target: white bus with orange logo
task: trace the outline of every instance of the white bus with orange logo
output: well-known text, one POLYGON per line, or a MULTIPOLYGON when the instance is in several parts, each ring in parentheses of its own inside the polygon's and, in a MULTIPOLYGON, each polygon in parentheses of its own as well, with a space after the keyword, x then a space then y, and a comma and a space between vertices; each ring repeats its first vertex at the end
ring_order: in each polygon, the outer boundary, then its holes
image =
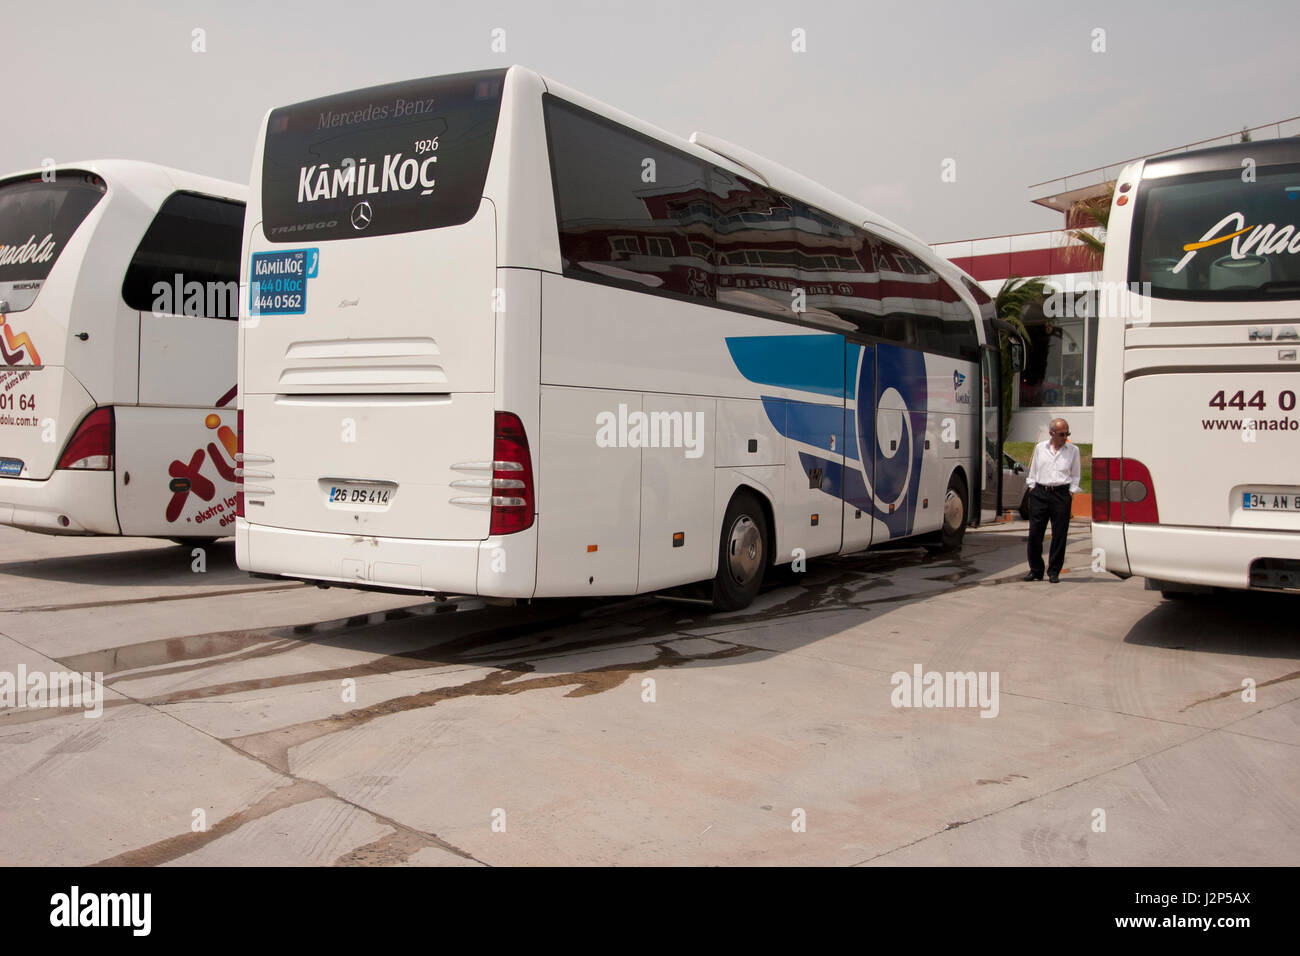
POLYGON ((246 186, 141 162, 106 160, 70 164, 0 177, 0 524, 48 534, 156 536, 186 541, 233 534, 238 268, 246 186))
POLYGON ((1094 557, 1114 574, 1146 577, 1148 586, 1173 597, 1213 588, 1300 591, 1300 262, 1300 139, 1283 139, 1234 145, 1145 160, 1125 167, 1116 183, 1104 260, 1097 362, 1097 393, 1092 475, 1094 557))

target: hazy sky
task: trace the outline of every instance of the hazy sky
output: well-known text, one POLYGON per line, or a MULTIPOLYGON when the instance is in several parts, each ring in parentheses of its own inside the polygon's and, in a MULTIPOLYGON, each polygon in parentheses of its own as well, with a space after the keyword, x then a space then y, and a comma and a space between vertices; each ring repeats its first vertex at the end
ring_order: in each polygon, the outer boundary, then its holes
POLYGON ((1300 31, 1300 4, 1287 0, 1237 4, 1202 2, 761 2, 646 0, 639 2, 247 2, 73 2, 7 5, 0 21, 5 70, 0 171, 38 166, 43 159, 131 158, 158 162, 238 181, 248 180, 254 134, 266 109, 334 92, 409 78, 519 63, 683 136, 700 129, 744 145, 876 210, 933 242, 1060 227, 1059 216, 1029 203, 1029 184, 1300 113, 1295 44, 1300 31), (490 51, 492 29, 505 29, 506 53, 490 51), (957 182, 941 182, 941 163, 955 158, 957 182), (206 53, 191 52, 193 29, 206 31, 206 53), (1094 28, 1105 29, 1106 53, 1092 53, 1094 28), (794 29, 806 30, 806 53, 791 51, 794 29))

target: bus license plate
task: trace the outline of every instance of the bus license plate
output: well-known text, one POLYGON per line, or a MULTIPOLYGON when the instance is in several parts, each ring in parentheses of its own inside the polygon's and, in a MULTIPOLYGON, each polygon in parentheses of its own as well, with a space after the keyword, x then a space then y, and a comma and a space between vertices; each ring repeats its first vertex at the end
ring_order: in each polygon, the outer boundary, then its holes
POLYGON ((1244 509, 1300 512, 1300 492, 1260 492, 1243 492, 1243 505, 1244 509))
POLYGON ((332 484, 327 487, 327 505, 336 508, 387 508, 395 495, 396 486, 392 484, 349 482, 332 484))

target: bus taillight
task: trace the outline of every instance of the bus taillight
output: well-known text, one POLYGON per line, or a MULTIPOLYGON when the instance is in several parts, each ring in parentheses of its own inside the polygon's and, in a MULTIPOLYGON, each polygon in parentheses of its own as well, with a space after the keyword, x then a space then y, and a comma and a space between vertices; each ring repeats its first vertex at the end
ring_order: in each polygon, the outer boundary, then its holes
POLYGON ((534 492, 530 453, 525 430, 518 416, 512 413, 497 411, 495 415, 494 447, 492 469, 491 512, 490 535, 510 534, 527 529, 532 525, 534 517, 534 492))
POLYGON ((1146 466, 1136 459, 1094 458, 1092 464, 1092 521, 1097 522, 1120 521, 1128 523, 1158 523, 1158 512, 1153 482, 1146 466))
POLYGON ((1138 460, 1130 458, 1119 459, 1120 472, 1119 477, 1119 497, 1122 502, 1122 520, 1126 523, 1159 523, 1154 485, 1148 468, 1138 460))
POLYGON ((1112 504, 1111 493, 1111 469, 1114 468, 1118 479, 1118 460, 1109 458, 1100 458, 1094 457, 1092 461, 1091 482, 1092 506, 1092 519, 1093 523, 1120 520, 1118 498, 1112 504))
POLYGON ((83 420, 74 433, 57 465, 57 469, 94 470, 112 470, 114 449, 114 415, 111 407, 104 407, 94 411, 83 420))

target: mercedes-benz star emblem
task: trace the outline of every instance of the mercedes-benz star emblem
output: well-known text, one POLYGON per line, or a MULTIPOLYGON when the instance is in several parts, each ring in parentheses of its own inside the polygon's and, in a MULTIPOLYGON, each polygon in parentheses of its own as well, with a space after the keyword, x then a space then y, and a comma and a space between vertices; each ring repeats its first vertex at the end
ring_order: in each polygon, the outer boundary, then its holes
POLYGON ((356 204, 351 213, 351 222, 354 228, 358 230, 363 230, 372 222, 373 214, 369 201, 363 201, 356 204))

